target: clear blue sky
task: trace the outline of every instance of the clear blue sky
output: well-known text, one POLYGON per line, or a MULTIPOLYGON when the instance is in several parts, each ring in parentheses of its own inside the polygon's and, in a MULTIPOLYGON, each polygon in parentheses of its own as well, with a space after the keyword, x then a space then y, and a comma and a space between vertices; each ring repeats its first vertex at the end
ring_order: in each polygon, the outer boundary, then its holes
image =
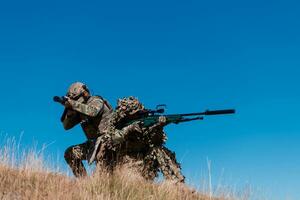
POLYGON ((213 109, 236 108, 238 112, 235 116, 225 116, 207 117, 205 121, 171 126, 167 127, 169 139, 166 145, 176 152, 189 182, 193 184, 199 184, 201 175, 206 173, 206 158, 212 159, 213 183, 216 184, 223 171, 225 181, 239 188, 248 183, 268 196, 272 199, 300 199, 300 125, 299 121, 300 105, 299 81, 300 69, 300 4, 295 1, 142 1, 11 1, 0 2, 0 66, 1 102, 0 131, 12 136, 24 131, 23 142, 29 145, 33 138, 40 143, 54 143, 46 149, 50 153, 63 155, 64 150, 70 145, 83 142, 84 138, 80 128, 65 133, 59 120, 63 108, 52 102, 52 95, 64 95, 70 83, 80 80, 87 83, 94 93, 102 95, 114 104, 117 98, 132 95, 136 96, 149 107, 162 103, 168 104, 168 113, 177 113, 201 111, 208 108, 213 109))

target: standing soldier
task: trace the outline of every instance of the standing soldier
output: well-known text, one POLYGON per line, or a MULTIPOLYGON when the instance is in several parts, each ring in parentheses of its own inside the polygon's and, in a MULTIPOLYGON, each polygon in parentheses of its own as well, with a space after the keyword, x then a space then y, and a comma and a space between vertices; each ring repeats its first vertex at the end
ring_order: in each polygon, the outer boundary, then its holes
POLYGON ((101 135, 102 135, 109 118, 113 110, 110 104, 104 99, 100 96, 91 96, 88 87, 84 84, 80 82, 74 82, 70 87, 62 103, 65 107, 65 109, 61 119, 65 130, 68 130, 72 128, 76 125, 80 123, 83 130, 87 138, 87 141, 81 144, 75 145, 68 148, 65 152, 64 156, 66 161, 72 170, 74 175, 77 177, 82 177, 87 175, 86 170, 82 162, 84 160, 88 160, 89 155, 93 152, 96 139, 101 135))

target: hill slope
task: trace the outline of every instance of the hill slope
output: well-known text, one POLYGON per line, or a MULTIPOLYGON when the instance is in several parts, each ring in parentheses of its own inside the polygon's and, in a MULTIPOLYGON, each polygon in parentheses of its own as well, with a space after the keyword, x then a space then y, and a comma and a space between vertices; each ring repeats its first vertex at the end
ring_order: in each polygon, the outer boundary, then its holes
POLYGON ((91 177, 78 180, 73 179, 63 175, 53 173, 41 172, 35 172, 31 170, 21 169, 14 169, 3 166, 0 166, 0 199, 29 199, 33 200, 42 199, 83 199, 118 200, 138 200, 142 199, 169 200, 183 199, 200 200, 209 200, 209 198, 193 192, 189 189, 183 186, 175 186, 174 184, 165 182, 160 184, 155 184, 144 181, 143 179, 128 171, 120 170, 113 176, 109 176, 106 174, 95 174, 91 177))
MULTIPOLYGON (((16 142, 15 138, 2 138, 0 145, 0 200, 43 200, 52 199, 75 200, 88 199, 111 200, 216 200, 235 199, 231 193, 227 191, 221 194, 224 198, 210 198, 196 192, 184 185, 180 185, 165 181, 158 183, 147 182, 142 178, 132 171, 130 171, 124 167, 115 171, 114 175, 109 175, 103 172, 97 172, 89 177, 81 179, 72 178, 63 174, 57 170, 52 170, 57 167, 49 166, 56 162, 44 160, 43 153, 44 145, 41 150, 37 150, 35 146, 22 149, 19 142, 16 142)), ((249 199, 247 198, 238 198, 241 199, 249 199)))

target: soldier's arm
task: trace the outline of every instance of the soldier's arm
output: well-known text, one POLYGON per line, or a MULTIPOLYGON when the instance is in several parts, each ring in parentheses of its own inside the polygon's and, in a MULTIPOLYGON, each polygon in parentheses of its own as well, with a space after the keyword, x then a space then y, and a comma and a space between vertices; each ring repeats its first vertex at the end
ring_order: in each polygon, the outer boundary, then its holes
POLYGON ((104 105, 104 102, 100 99, 95 99, 90 102, 87 104, 81 103, 71 99, 68 100, 68 101, 72 108, 74 110, 78 112, 88 116, 93 117, 97 116, 103 109, 104 105))
POLYGON ((80 123, 80 118, 78 114, 79 113, 75 113, 77 112, 71 110, 65 109, 65 110, 61 118, 61 123, 62 121, 65 130, 68 130, 72 128, 79 123, 80 123))
POLYGON ((131 135, 135 133, 142 133, 142 128, 141 130, 140 124, 136 123, 129 125, 125 127, 120 130, 115 128, 116 127, 111 127, 110 130, 112 142, 115 144, 119 144, 123 142, 131 135))

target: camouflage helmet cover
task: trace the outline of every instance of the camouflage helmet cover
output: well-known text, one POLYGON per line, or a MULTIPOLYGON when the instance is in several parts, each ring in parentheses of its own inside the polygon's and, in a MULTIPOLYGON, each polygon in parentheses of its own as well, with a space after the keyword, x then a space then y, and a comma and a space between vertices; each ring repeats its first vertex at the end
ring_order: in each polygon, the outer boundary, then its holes
POLYGON ((66 95, 67 96, 73 99, 75 99, 79 97, 83 94, 84 91, 89 91, 87 87, 84 83, 78 82, 74 82, 76 83, 71 84, 71 86, 70 86, 66 95))
POLYGON ((145 109, 143 104, 136 98, 132 96, 128 97, 127 97, 120 99, 118 99, 117 106, 116 110, 117 109, 120 113, 120 111, 130 115, 134 114, 140 110, 144 110, 145 109))

